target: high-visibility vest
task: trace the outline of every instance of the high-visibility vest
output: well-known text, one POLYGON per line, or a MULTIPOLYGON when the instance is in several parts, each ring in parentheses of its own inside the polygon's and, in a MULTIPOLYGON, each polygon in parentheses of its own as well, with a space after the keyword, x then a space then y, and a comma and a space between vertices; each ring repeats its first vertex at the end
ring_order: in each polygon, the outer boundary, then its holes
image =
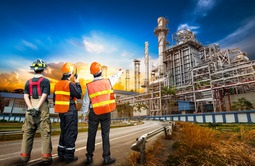
POLYGON ((100 79, 102 80, 97 80, 89 83, 87 84, 88 92, 89 97, 91 101, 92 107, 94 111, 94 113, 98 115, 108 113, 114 111, 116 108, 116 104, 115 100, 114 95, 111 84, 109 79, 100 79))
POLYGON ((64 113, 68 112, 70 104, 70 81, 68 80, 61 80, 57 83, 56 83, 54 91, 55 97, 55 101, 54 112, 57 113, 64 113))

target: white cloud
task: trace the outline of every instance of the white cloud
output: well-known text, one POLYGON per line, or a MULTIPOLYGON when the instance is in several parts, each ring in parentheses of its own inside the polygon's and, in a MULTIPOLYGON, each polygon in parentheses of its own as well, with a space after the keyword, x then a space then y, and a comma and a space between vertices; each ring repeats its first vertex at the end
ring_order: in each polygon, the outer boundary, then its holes
POLYGON ((127 51, 123 51, 121 54, 121 56, 126 57, 132 57, 134 54, 127 51))
POLYGON ((235 48, 240 48, 242 51, 247 52, 248 52, 248 56, 252 58, 250 59, 255 59, 254 42, 255 44, 255 17, 251 17, 248 21, 246 21, 244 25, 240 27, 233 32, 228 35, 224 38, 216 42, 217 43, 218 43, 220 47, 225 49, 230 48, 228 49, 235 48))
POLYGON ((254 37, 253 33, 250 32, 254 32, 255 24, 255 17, 254 17, 252 18, 245 24, 227 36, 223 39, 217 42, 218 43, 224 45, 222 44, 226 45, 236 42, 240 41, 240 39, 249 38, 254 37))
POLYGON ((88 53, 93 53, 98 54, 103 53, 105 50, 105 48, 102 44, 94 42, 91 42, 87 40, 84 40, 83 42, 86 49, 86 51, 90 52, 88 53))
POLYGON ((189 25, 186 23, 187 24, 183 24, 179 25, 178 30, 185 29, 189 30, 193 32, 195 32, 198 28, 199 30, 199 26, 193 26, 189 25))
POLYGON ((143 49, 144 49, 142 44, 140 47, 135 46, 124 39, 115 36, 110 34, 104 34, 100 32, 93 32, 88 35, 84 35, 80 41, 76 39, 68 39, 68 44, 76 47, 71 47, 71 50, 68 46, 61 50, 60 54, 62 58, 60 60, 58 55, 52 55, 48 57, 47 62, 58 63, 62 61, 68 61, 72 63, 81 62, 85 63, 89 65, 93 62, 96 61, 106 66, 110 67, 121 68, 124 70, 128 69, 131 70, 134 68, 133 59, 143 57, 144 53, 143 49))
POLYGON ((23 45, 30 48, 34 50, 37 50, 38 49, 36 45, 30 42, 23 40, 22 39, 22 43, 25 44, 23 45))
POLYGON ((84 44, 76 40, 72 39, 71 40, 67 40, 68 42, 77 47, 84 47, 84 44))
POLYGON ((197 5, 196 3, 196 7, 194 13, 195 15, 204 16, 202 17, 207 16, 207 12, 214 7, 215 3, 215 1, 213 0, 198 0, 197 5))
MULTIPOLYGON (((108 36, 104 34, 97 32, 93 32, 88 36, 84 36, 83 39, 83 44, 85 48, 88 53, 97 54, 110 54, 118 50, 116 45, 119 45, 120 39, 111 39, 113 38, 112 36, 108 36)), ((76 44, 77 46, 77 43, 76 44)))
POLYGON ((19 73, 15 71, 16 72, 10 72, 2 73, 1 71, 0 76, 0 81, 1 83, 0 88, 3 89, 11 89, 11 90, 15 89, 24 88, 24 84, 26 80, 24 80, 24 78, 19 73))

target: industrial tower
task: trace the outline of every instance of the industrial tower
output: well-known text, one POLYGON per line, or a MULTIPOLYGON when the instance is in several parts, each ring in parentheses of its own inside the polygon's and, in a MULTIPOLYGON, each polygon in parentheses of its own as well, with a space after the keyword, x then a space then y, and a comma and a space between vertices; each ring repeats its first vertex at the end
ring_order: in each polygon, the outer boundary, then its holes
POLYGON ((158 27, 155 28, 154 33, 157 37, 158 35, 158 46, 159 62, 159 66, 158 68, 159 76, 162 77, 164 72, 165 72, 165 68, 163 63, 163 59, 164 53, 166 49, 166 45, 168 44, 166 37, 169 31, 169 29, 167 27, 168 21, 163 17, 159 17, 157 21, 158 23, 158 27))
POLYGON ((145 55, 144 59, 145 67, 145 74, 144 85, 143 83, 142 87, 145 88, 145 92, 149 92, 149 55, 148 46, 149 46, 148 42, 145 42, 145 55))
MULTIPOLYGON (((151 69, 151 79, 149 83, 150 88, 149 92, 126 98, 123 98, 118 101, 123 103, 128 102, 132 104, 140 103, 148 105, 148 111, 147 115, 154 116, 167 115, 175 113, 179 114, 205 112, 214 112, 231 111, 233 102, 237 101, 240 98, 245 98, 252 102, 250 103, 255 103, 255 61, 249 59, 246 53, 237 48, 229 49, 222 49, 216 44, 210 44, 205 46, 196 39, 196 35, 191 31, 187 29, 181 29, 172 34, 172 45, 167 47, 166 35, 168 34, 167 24, 168 22, 161 16, 158 20, 158 27, 155 28, 154 33, 158 36, 159 62, 159 66, 151 69), (174 87, 176 91, 174 96, 164 92, 164 88, 170 88, 174 87)), ((138 65, 135 61, 135 79, 137 82, 138 72, 138 65)))
POLYGON ((129 83, 130 80, 129 71, 127 68, 126 72, 125 85, 125 90, 128 91, 129 90, 129 86, 130 82, 129 83))
POLYGON ((134 69, 135 67, 134 74, 135 80, 134 81, 135 85, 134 83, 135 91, 135 92, 139 92, 140 86, 140 60, 134 59, 133 63, 134 61, 134 69))

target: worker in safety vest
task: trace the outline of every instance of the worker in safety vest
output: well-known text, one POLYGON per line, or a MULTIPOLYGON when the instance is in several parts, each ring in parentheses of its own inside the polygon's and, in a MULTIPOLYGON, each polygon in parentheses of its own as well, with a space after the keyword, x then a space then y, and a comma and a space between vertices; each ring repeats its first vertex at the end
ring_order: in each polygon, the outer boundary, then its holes
POLYGON ((111 119, 111 112, 115 110, 116 104, 114 97, 113 89, 112 88, 121 76, 123 72, 120 68, 119 72, 108 79, 102 79, 102 65, 96 62, 93 62, 90 67, 90 73, 94 76, 94 80, 87 84, 85 95, 83 99, 83 103, 82 107, 84 118, 85 123, 89 122, 88 123, 88 133, 87 144, 86 151, 87 149, 86 158, 87 156, 86 164, 89 164, 93 162, 93 153, 95 149, 95 139, 99 123, 101 124, 101 133, 103 142, 102 146, 103 148, 103 152, 102 156, 104 160, 103 161, 104 164, 110 164, 115 162, 115 158, 111 158, 110 149, 110 143, 109 138, 111 119))
POLYGON ((52 160, 52 156, 51 154, 52 150, 51 133, 51 124, 49 111, 48 100, 48 95, 50 95, 50 81, 42 75, 43 72, 47 65, 43 60, 37 59, 32 63, 31 70, 34 70, 35 74, 33 78, 28 80, 25 85, 24 92, 24 99, 28 109, 26 112, 24 123, 22 127, 23 135, 21 149, 21 153, 20 155, 22 163, 26 163, 29 161, 33 145, 34 136, 38 128, 41 134, 42 142, 42 160, 44 164, 50 164, 52 160))
POLYGON ((61 161, 65 161, 67 163, 78 160, 78 156, 74 156, 75 148, 75 143, 77 138, 78 132, 78 120, 77 99, 81 99, 82 95, 82 90, 79 82, 77 73, 74 73, 74 65, 68 62, 63 65, 62 70, 63 75, 60 81, 56 83, 54 90, 53 96, 54 108, 54 113, 59 113, 60 123, 61 134, 60 135, 58 149, 57 148, 59 158, 61 161), (74 77, 75 84, 70 81, 74 77))

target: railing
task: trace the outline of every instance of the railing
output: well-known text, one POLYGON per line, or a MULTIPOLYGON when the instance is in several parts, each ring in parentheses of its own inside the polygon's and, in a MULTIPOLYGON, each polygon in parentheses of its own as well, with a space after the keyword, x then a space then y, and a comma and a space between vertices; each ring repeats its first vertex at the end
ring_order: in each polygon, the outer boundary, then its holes
POLYGON ((146 159, 145 155, 146 145, 147 140, 163 131, 164 131, 166 139, 168 135, 172 135, 173 128, 175 124, 175 122, 170 121, 168 126, 162 127, 160 128, 145 134, 140 137, 136 139, 136 143, 134 143, 131 147, 131 149, 135 151, 140 152, 140 154, 138 162, 139 164, 143 164, 144 163, 146 159))
POLYGON ((0 139, 3 140, 5 136, 12 135, 16 135, 17 134, 21 135, 22 133, 22 131, 20 130, 14 130, 12 131, 1 131, 0 134, 0 139))
MULTIPOLYGON (((156 120, 177 121, 191 122, 198 123, 255 123, 255 110, 244 110, 242 111, 237 111, 217 112, 198 113, 188 114, 174 114, 158 116, 140 116, 132 117, 131 119, 138 120, 156 120)), ((21 122, 24 120, 25 116, 6 115, 0 114, 0 122, 1 120, 12 121, 16 121, 21 122)), ((112 121, 117 121, 130 120, 130 118, 126 117, 127 118, 112 118, 112 121)), ((53 122, 58 122, 60 121, 59 117, 50 117, 52 123, 53 122)), ((84 120, 79 118, 79 122, 84 122, 82 121, 84 120)))

